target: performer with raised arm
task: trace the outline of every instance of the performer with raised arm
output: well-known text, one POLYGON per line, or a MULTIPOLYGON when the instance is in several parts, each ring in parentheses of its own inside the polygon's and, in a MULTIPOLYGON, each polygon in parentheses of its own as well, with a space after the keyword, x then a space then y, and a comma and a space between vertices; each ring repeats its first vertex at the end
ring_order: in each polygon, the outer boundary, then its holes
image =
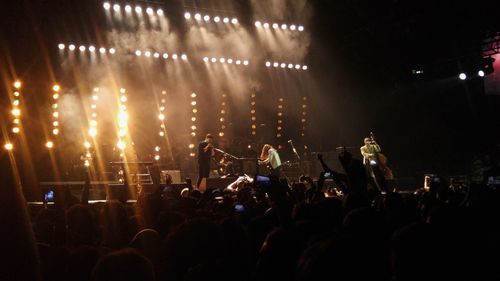
POLYGON ((196 187, 202 191, 206 191, 206 181, 209 176, 210 172, 210 162, 211 158, 215 155, 215 152, 213 144, 213 137, 211 134, 207 134, 204 140, 198 144, 198 166, 199 174, 196 187))
POLYGON ((281 166, 281 162, 280 157, 276 149, 270 145, 269 144, 265 144, 262 149, 259 161, 259 163, 269 165, 271 169, 271 175, 279 177, 280 176, 281 166))

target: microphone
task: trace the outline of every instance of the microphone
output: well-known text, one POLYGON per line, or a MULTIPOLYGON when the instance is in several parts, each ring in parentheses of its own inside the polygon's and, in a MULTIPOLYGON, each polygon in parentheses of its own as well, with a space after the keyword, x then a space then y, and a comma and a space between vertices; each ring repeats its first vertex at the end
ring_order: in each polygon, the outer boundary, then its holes
POLYGON ((292 141, 291 139, 287 141, 289 142, 287 143, 290 143, 291 145, 292 141))

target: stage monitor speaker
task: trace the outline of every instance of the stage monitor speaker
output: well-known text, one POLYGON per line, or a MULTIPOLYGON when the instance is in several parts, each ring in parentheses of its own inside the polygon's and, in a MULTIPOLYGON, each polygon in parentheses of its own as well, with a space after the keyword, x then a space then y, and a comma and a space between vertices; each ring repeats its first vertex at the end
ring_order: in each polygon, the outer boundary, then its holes
POLYGON ((160 183, 165 183, 165 178, 166 174, 169 174, 171 176, 173 185, 174 184, 179 184, 183 182, 181 177, 181 173, 180 170, 162 170, 161 173, 161 179, 160 183))

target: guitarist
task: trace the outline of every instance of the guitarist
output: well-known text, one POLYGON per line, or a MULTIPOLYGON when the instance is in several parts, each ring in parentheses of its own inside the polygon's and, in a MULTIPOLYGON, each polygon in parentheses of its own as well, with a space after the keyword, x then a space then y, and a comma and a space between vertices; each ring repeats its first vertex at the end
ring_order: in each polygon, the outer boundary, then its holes
POLYGON ((385 178, 380 168, 380 164, 378 155, 381 151, 380 147, 375 141, 372 134, 370 137, 364 138, 364 146, 361 147, 360 150, 363 157, 363 162, 366 168, 369 178, 378 189, 380 191, 387 192, 387 183, 385 178))

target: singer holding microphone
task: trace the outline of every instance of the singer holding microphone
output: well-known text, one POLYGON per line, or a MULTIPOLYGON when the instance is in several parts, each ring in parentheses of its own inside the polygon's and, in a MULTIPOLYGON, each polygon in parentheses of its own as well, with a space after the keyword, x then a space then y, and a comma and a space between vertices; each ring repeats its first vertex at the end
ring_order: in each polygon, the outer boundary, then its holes
POLYGON ((269 144, 265 144, 262 149, 260 157, 259 163, 269 165, 271 169, 271 175, 278 177, 280 177, 281 163, 280 157, 276 149, 274 148, 270 145, 269 144))
POLYGON ((213 137, 211 134, 207 134, 204 140, 198 144, 198 164, 199 174, 196 187, 203 192, 206 190, 206 181, 209 176, 210 172, 210 162, 211 158, 215 155, 215 152, 213 144, 213 137))

